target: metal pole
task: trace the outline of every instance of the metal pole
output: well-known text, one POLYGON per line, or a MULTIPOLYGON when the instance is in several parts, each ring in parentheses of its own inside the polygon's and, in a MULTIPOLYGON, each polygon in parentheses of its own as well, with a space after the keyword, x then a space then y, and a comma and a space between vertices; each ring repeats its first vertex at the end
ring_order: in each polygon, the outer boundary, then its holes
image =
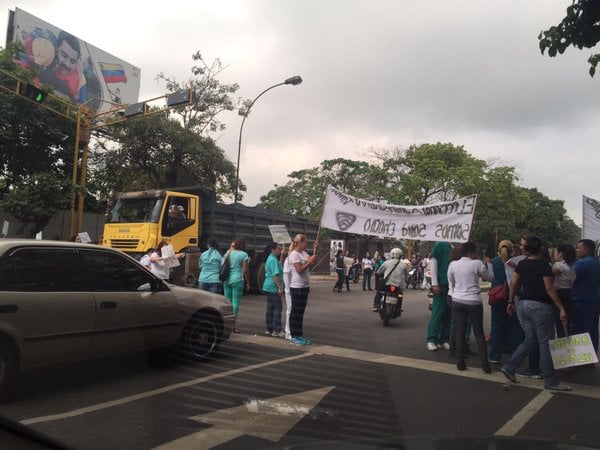
POLYGON ((71 239, 73 235, 74 215, 75 203, 75 199, 77 188, 77 169, 79 158, 80 124, 81 126, 81 112, 79 107, 77 110, 76 129, 74 158, 73 162, 72 183, 72 189, 70 203, 69 217, 68 230, 68 234, 67 239, 71 239))
POLYGON ((234 206, 237 207, 238 200, 239 180, 239 172, 240 162, 241 148, 242 134, 245 121, 249 114, 252 107, 259 98, 264 94, 270 90, 276 87, 286 84, 285 82, 281 82, 271 86, 261 92, 250 104, 247 109, 245 113, 240 127, 238 143, 237 163, 236 168, 235 192, 234 197, 234 206))
POLYGON ((270 90, 276 87, 283 85, 291 85, 295 86, 301 84, 303 81, 300 76, 296 75, 291 77, 287 79, 283 82, 275 84, 262 91, 250 104, 247 109, 244 115, 240 128, 238 144, 238 149, 236 171, 235 189, 234 200, 234 207, 237 207, 238 198, 239 182, 239 168, 240 164, 241 144, 243 127, 246 119, 248 116, 252 107, 257 100, 264 94, 270 90))

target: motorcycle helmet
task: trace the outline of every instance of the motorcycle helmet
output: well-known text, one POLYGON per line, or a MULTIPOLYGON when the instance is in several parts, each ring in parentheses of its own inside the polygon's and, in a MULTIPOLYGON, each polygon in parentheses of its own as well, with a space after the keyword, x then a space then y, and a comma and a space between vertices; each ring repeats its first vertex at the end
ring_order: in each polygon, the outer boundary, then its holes
POLYGON ((398 259, 402 258, 403 254, 402 250, 399 248, 393 248, 390 253, 391 253, 392 258, 397 259, 398 259))

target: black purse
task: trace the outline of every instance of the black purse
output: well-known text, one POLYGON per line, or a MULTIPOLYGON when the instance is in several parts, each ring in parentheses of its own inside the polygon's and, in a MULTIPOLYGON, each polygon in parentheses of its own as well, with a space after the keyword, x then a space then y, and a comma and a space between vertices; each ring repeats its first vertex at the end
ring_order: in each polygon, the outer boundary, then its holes
POLYGON ((220 281, 225 282, 229 277, 231 267, 230 266, 229 253, 226 254, 226 255, 219 271, 219 277, 220 281))

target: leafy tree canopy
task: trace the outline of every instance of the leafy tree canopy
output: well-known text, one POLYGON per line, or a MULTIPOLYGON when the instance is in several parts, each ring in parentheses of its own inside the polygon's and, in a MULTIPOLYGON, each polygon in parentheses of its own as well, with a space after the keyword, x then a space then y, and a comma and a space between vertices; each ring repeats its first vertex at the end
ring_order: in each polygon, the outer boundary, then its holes
MULTIPOLYGON (((594 47, 600 40, 600 2, 597 0, 573 0, 572 4, 566 8, 566 15, 558 25, 553 26, 546 30, 541 32, 538 37, 540 49, 543 55, 547 49, 549 57, 554 57, 558 54, 562 54, 569 46, 573 46, 579 49, 594 47)), ((600 61, 600 54, 596 53, 591 55, 588 60, 590 64, 589 74, 594 76, 598 62, 600 61)))
POLYGON ((317 167, 295 171, 287 175, 290 179, 285 185, 276 187, 261 198, 261 206, 316 219, 321 215, 326 186, 330 184, 350 195, 374 201, 385 201, 392 204, 419 205, 452 200, 475 193, 479 194, 471 237, 488 255, 494 255, 496 243, 502 239, 518 240, 523 234, 531 233, 541 236, 550 246, 563 242, 575 242, 578 237, 578 228, 566 214, 562 201, 550 200, 537 191, 523 188, 517 185, 518 178, 513 167, 495 164, 475 158, 462 147, 447 143, 413 145, 407 149, 371 149, 366 153, 374 163, 344 159, 325 160, 317 167))
POLYGON ((45 228, 55 215, 68 207, 70 196, 70 186, 68 182, 59 178, 48 172, 28 174, 12 185, 10 190, 5 194, 0 202, 0 207, 8 211, 23 224, 16 234, 22 235, 27 226, 31 226, 29 237, 33 237, 45 228))
MULTIPOLYGON (((165 82, 169 93, 191 88, 193 100, 191 104, 166 112, 125 121, 106 128, 106 139, 100 139, 92 154, 93 177, 90 183, 101 198, 108 198, 115 192, 193 185, 200 184, 215 191, 220 198, 235 191, 235 166, 211 137, 212 133, 224 130, 225 126, 219 119, 221 113, 237 109, 243 101, 232 96, 238 89, 238 84, 223 84, 217 78, 226 67, 218 59, 208 64, 199 52, 193 55, 192 77, 182 82, 162 73, 156 77, 165 82)), ((246 191, 245 185, 241 182, 239 191, 246 191)))

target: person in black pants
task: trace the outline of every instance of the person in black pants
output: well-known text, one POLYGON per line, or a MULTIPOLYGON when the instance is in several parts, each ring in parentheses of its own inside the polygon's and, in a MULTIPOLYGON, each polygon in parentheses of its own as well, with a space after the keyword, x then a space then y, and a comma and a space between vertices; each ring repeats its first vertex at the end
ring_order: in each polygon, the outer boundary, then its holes
POLYGON ((343 285, 345 276, 344 271, 344 257, 341 248, 337 253, 335 259, 335 268, 337 276, 337 279, 332 292, 342 292, 343 285))

